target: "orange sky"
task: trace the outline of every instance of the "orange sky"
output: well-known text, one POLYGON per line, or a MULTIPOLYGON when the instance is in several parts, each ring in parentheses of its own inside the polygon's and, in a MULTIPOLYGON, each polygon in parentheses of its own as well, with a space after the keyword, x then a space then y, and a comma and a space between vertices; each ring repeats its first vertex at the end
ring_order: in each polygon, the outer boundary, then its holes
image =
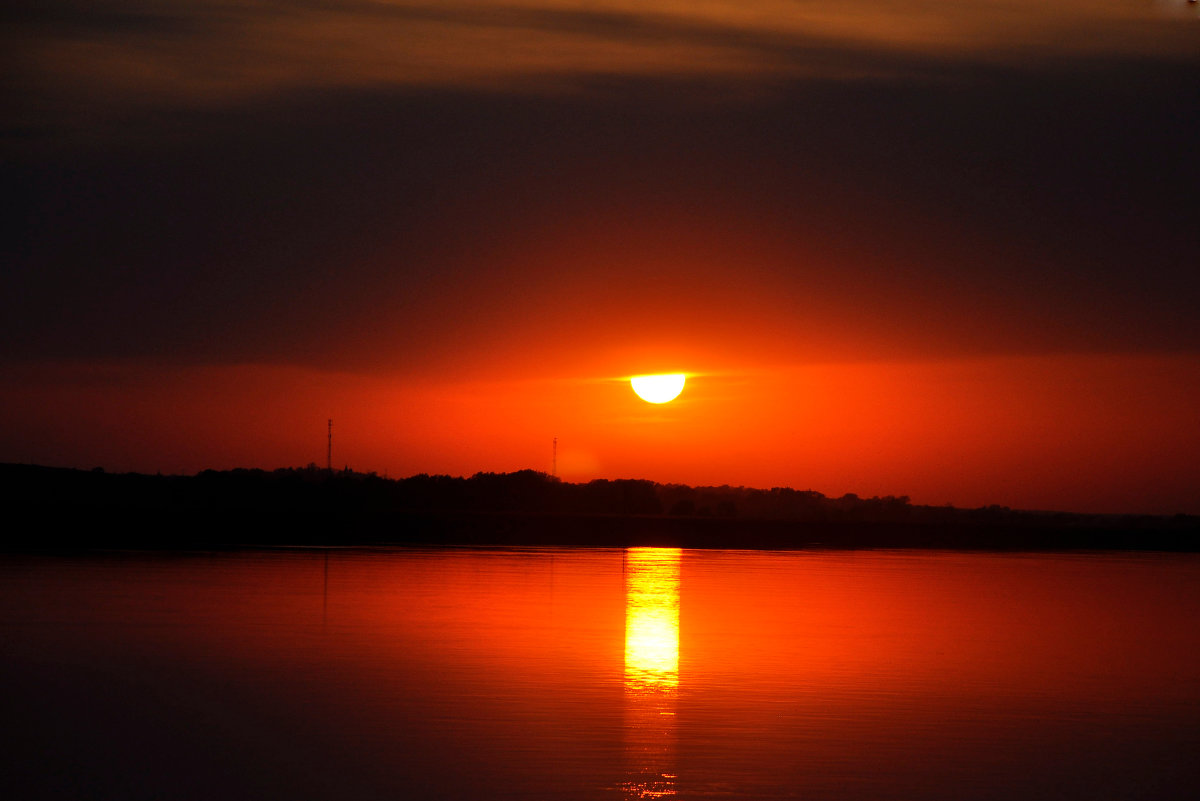
POLYGON ((324 463, 326 419, 335 419, 335 463, 391 475, 551 469, 551 441, 559 439, 559 472, 565 479, 620 478, 910 496, 917 503, 1122 512, 1200 513, 1200 239, 1196 235, 1196 188, 1200 183, 1195 77, 1200 66, 1200 15, 1187 2, 910 0, 865 6, 827 0, 567 3, 556 0, 294 3, 18 0, 1 36, 11 69, 0 149, 0 184, 16 213, 0 220, 0 415, 0 461, 166 472, 324 463), (634 397, 625 378, 659 370, 691 375, 679 401, 653 408, 634 397))
POLYGON ((541 376, 518 364, 510 376, 413 379, 262 366, 175 368, 63 367, 11 372, 5 378, 26 389, 10 395, 9 412, 22 426, 5 434, 4 446, 17 460, 136 471, 191 472, 207 468, 324 464, 326 415, 335 419, 334 463, 397 477, 423 472, 462 475, 483 471, 552 470, 552 439, 558 437, 558 474, 569 481, 638 476, 664 482, 810 488, 832 495, 908 494, 918 503, 1105 511, 1197 512, 1200 430, 1195 423, 1195 398, 1200 396, 1200 360, 1193 357, 1074 355, 911 362, 830 363, 788 367, 715 365, 704 371, 677 360, 663 366, 693 372, 679 399, 659 407, 643 402, 603 359, 580 364, 574 373, 541 376))

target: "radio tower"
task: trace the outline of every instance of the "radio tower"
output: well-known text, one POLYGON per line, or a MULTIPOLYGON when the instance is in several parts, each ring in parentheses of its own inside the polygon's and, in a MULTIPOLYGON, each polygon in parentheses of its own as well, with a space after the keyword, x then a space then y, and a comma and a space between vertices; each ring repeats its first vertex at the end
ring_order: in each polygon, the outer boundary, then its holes
POLYGON ((557 436, 553 440, 553 453, 552 472, 552 476, 556 477, 557 473, 557 436))
POLYGON ((327 471, 332 473, 332 419, 328 419, 327 449, 327 471))

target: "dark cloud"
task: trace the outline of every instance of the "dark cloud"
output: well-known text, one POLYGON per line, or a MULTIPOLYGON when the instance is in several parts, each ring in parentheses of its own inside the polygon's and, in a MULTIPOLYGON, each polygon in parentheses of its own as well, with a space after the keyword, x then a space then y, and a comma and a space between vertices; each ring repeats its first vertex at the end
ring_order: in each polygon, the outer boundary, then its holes
POLYGON ((184 37, 210 36, 227 27, 229 17, 211 8, 130 0, 95 0, 48 0, 44 1, 14 0, 5 4, 4 19, 10 31, 15 29, 25 36, 38 35, 56 38, 149 36, 184 37))
POLYGON ((621 313, 659 295, 674 309, 662 325, 714 343, 758 320, 754 337, 785 352, 791 339, 842 357, 1200 348, 1200 243, 1195 231, 1200 96, 1193 57, 1106 53, 1024 63, 812 33, 732 26, 662 14, 496 6, 464 14, 446 7, 328 3, 190 6, 58 3, 13 5, 10 18, 19 29, 121 41, 229 41, 268 17, 327 13, 462 27, 546 31, 653 48, 673 44, 754 55, 754 61, 822 68, 738 74, 588 70, 564 60, 518 82, 481 86, 375 79, 335 86, 298 80, 262 85, 248 65, 224 65, 222 74, 259 86, 248 94, 217 92, 203 101, 168 81, 144 97, 122 85, 70 107, 49 71, 12 88, 2 183, 16 213, 0 221, 6 289, 0 301, 0 357, 5 360, 153 358, 181 362, 275 361, 332 366, 430 366, 486 358, 489 350, 539 340, 588 343, 606 314, 619 332, 621 313))
POLYGON ((48 0, 39 3, 17 0, 6 7, 3 41, 6 51, 4 142, 24 148, 33 140, 121 140, 129 118, 167 117, 186 109, 214 109, 302 89, 433 86, 518 91, 578 88, 578 78, 708 77, 753 94, 793 79, 952 80, 954 70, 985 64, 1035 71, 1065 60, 1123 57, 1193 63, 1197 30, 1184 19, 1116 1, 966 5, 939 0, 907 0, 867 8, 827 2, 713 5, 697 11, 668 3, 645 3, 636 12, 602 3, 583 8, 563 3, 447 2, 435 3, 331 2, 327 0, 283 0, 250 3, 233 0, 195 0, 167 5, 146 0, 48 0))
MULTIPOLYGON (((1164 64, 1122 62, 1036 75, 981 69, 949 82, 799 82, 764 97, 706 103, 712 83, 631 79, 599 91, 556 97, 407 89, 303 93, 192 116, 192 135, 147 148, 88 150, 9 163, 4 179, 23 211, 5 222, 4 355, 5 359, 157 357, 185 361, 269 360, 358 366, 445 358, 446 343, 477 350, 496 338, 473 326, 482 317, 518 333, 538 320, 570 330, 545 299, 573 273, 605 271, 607 281, 645 290, 648 270, 683 304, 730 289, 769 300, 763 337, 788 331, 788 303, 872 354, 1198 348, 1200 340, 1194 312, 1200 299, 1194 193, 1200 175, 1190 71, 1164 64)), ((557 305, 585 309, 589 298, 567 295, 557 305)))

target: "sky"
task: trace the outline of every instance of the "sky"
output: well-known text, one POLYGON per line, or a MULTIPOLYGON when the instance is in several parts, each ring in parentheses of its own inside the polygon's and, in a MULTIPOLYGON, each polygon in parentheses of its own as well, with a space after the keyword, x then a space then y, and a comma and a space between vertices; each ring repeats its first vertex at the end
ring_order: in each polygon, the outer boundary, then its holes
POLYGON ((0 176, 10 212, 0 219, 0 461, 145 472, 325 464, 327 419, 334 419, 334 465, 391 475, 539 469, 573 481, 614 478, 909 496, 917 503, 1109 512, 1200 513, 1200 11, 1185 0, 883 0, 871 4, 807 0, 378 1, 364 0, 12 0, 4 10, 0 176), (653 407, 631 393, 630 375, 687 372, 679 400, 653 407))

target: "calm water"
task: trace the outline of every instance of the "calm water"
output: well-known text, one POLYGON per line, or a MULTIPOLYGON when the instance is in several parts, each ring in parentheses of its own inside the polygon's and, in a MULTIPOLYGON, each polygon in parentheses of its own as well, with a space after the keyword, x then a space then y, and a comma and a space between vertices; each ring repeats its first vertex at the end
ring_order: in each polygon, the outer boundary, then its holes
POLYGON ((8 736, 0 761, 0 794, 7 798, 223 799, 744 798, 866 799, 1191 798, 1200 775, 1200 558, 1195 555, 1007 555, 912 552, 705 552, 668 549, 518 550, 292 551, 179 555, 127 553, 80 558, 5 555, 0 562, 0 715, 8 736))

